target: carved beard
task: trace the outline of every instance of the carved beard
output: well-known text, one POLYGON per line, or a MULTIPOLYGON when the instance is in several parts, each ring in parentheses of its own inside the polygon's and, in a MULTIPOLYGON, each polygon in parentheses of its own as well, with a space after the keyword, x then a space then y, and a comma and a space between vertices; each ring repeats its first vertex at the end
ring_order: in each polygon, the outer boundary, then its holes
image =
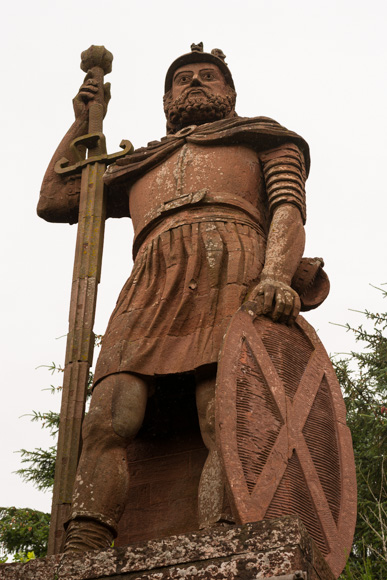
POLYGON ((171 92, 167 93, 164 98, 164 109, 167 119, 167 128, 169 133, 173 133, 185 126, 192 125, 198 125, 226 118, 231 115, 234 109, 236 97, 236 93, 230 88, 229 93, 224 97, 212 93, 200 86, 201 94, 189 94, 193 91, 199 89, 191 87, 172 102, 171 92))

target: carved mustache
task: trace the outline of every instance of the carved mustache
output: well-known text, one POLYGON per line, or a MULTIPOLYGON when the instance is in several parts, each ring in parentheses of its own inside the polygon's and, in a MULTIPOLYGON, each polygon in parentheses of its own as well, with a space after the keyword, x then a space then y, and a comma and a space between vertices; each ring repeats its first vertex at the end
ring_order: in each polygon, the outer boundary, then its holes
POLYGON ((180 95, 179 100, 181 99, 181 102, 183 102, 189 97, 192 92, 199 91, 203 93, 207 98, 211 98, 213 95, 213 93, 207 89, 203 87, 199 86, 195 86, 193 87, 189 87, 180 95))

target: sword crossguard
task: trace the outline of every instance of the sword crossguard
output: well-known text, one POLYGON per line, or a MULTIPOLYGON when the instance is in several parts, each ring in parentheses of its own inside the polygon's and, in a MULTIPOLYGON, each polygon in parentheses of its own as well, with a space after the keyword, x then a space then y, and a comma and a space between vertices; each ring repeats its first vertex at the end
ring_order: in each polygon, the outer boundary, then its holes
POLYGON ((106 147, 106 140, 104 135, 99 132, 87 134, 72 141, 69 148, 77 161, 73 164, 69 166, 69 161, 65 156, 57 161, 54 167, 55 172, 61 175, 70 175, 78 173, 88 164, 98 162, 104 163, 106 166, 115 161, 119 158, 132 153, 134 149, 132 143, 128 140, 122 140, 120 146, 123 150, 111 154, 107 154, 106 147), (83 146, 89 149, 94 149, 98 148, 101 152, 100 154, 91 156, 86 159, 83 158, 82 150, 83 146))
POLYGON ((89 150, 92 149, 98 149, 101 155, 107 154, 106 143, 106 139, 103 133, 99 132, 95 132, 93 133, 89 133, 73 140, 70 144, 69 148, 77 162, 81 162, 84 161, 84 153, 83 149, 84 147, 89 150))

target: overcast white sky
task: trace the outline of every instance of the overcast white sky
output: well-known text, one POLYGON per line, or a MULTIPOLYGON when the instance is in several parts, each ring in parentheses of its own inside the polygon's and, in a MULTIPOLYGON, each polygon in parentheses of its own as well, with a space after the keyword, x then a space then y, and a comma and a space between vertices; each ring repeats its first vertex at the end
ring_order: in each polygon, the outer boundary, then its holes
MULTIPOLYGON (((347 309, 387 309, 378 292, 369 286, 387 282, 385 251, 386 239, 387 93, 386 4, 384 0, 268 0, 194 0, 119 0, 91 2, 43 0, 20 0, 3 6, 0 41, 2 45, 1 144, 3 223, 1 230, 2 271, 1 298, 1 462, 0 505, 27 506, 50 511, 51 495, 39 493, 12 473, 21 463, 14 450, 48 444, 46 433, 21 415, 60 406, 44 389, 57 380, 37 365, 63 363, 66 333, 76 226, 47 223, 37 218, 35 210, 43 174, 52 154, 73 118, 71 101, 81 83, 80 53, 92 44, 104 44, 114 55, 113 70, 108 79, 112 84, 112 98, 104 126, 110 153, 118 150, 121 138, 129 138, 137 148, 164 135, 162 100, 164 75, 171 61, 189 49, 191 43, 203 41, 205 49, 220 48, 226 53, 238 93, 237 112, 244 116, 268 115, 303 136, 311 146, 312 166, 307 186, 308 214, 306 256, 323 256, 331 282, 331 293, 325 304, 305 318, 314 325, 329 353, 346 352, 355 346, 349 334, 329 322, 360 324, 361 316, 347 309)), ((131 270, 131 228, 129 220, 108 220, 105 238, 105 250, 95 330, 103 333, 119 291, 131 270)))

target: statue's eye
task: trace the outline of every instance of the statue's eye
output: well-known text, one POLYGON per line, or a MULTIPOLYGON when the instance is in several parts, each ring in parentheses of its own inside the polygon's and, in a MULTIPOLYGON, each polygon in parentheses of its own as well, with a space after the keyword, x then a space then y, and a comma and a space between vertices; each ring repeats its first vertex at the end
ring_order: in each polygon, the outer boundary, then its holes
POLYGON ((178 80, 179 84, 186 84, 190 82, 191 78, 189 75, 181 75, 178 80))
POLYGON ((214 76, 213 73, 209 72, 205 72, 207 73, 203 73, 202 76, 203 80, 210 81, 214 80, 214 76))

